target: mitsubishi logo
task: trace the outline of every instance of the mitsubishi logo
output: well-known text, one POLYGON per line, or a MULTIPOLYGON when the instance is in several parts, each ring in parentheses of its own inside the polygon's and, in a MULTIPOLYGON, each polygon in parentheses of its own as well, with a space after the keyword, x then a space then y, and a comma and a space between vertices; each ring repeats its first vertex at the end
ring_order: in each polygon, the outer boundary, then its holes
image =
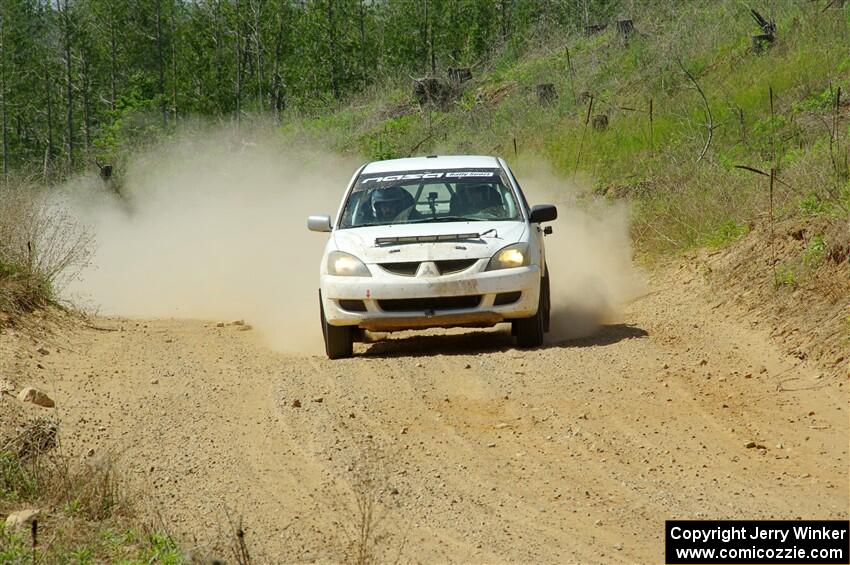
POLYGON ((439 276, 439 272, 437 271, 436 266, 433 262, 422 262, 418 274, 419 277, 435 277, 439 276))

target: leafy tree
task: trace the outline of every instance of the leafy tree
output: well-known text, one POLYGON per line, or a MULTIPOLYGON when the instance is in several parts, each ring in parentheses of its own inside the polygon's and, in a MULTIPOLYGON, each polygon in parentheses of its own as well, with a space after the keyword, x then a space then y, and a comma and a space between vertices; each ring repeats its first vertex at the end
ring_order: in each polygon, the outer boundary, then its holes
POLYGON ((447 67, 476 65, 506 45, 521 49, 532 31, 544 28, 554 32, 582 27, 585 7, 595 17, 609 17, 619 2, 602 0, 27 0, 5 0, 0 3, 0 119, 3 171, 19 169, 49 177, 90 165, 96 156, 112 158, 120 146, 168 130, 185 115, 214 116, 239 122, 245 114, 269 114, 281 121, 288 107, 313 112, 335 105, 381 79, 445 73, 447 67))

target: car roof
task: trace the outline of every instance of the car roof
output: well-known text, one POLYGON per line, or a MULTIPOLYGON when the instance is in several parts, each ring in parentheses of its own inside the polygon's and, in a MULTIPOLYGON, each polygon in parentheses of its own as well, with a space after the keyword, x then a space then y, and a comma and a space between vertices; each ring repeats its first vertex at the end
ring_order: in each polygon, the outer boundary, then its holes
POLYGON ((427 156, 375 161, 367 164, 361 172, 364 174, 424 170, 444 169, 479 168, 495 168, 500 167, 498 159, 492 156, 470 155, 448 155, 444 156, 427 156))

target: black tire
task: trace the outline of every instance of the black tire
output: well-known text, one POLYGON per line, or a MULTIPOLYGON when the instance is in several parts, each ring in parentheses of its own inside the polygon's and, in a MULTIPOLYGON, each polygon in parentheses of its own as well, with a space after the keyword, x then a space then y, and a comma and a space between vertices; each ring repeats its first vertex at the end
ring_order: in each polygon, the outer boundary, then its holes
POLYGON ((512 328, 516 336, 517 346, 524 348, 538 347, 543 344, 546 320, 548 317, 548 285, 543 283, 545 279, 541 278, 538 307, 536 314, 529 318, 516 319, 512 323, 512 328))
POLYGON ((354 332, 352 326, 334 326, 329 324, 325 317, 320 293, 320 315, 323 335, 326 353, 329 359, 337 359, 351 357, 353 353, 354 332))
POLYGON ((548 269, 547 265, 544 272, 544 276, 541 282, 541 293, 546 293, 543 295, 545 299, 542 303, 544 320, 543 318, 544 332, 548 333, 550 331, 551 313, 551 304, 550 281, 548 269))

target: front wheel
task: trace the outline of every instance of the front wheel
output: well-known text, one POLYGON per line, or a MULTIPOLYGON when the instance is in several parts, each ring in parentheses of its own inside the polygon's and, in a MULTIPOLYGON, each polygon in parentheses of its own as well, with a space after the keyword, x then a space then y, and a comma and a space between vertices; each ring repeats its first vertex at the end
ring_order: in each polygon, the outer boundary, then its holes
POLYGON ((320 291, 320 315, 323 335, 326 353, 329 359, 338 359, 352 356, 353 351, 354 332, 352 326, 334 326, 329 324, 325 316, 320 291))
POLYGON ((543 344, 544 334, 547 328, 549 315, 549 285, 544 283, 544 279, 541 279, 538 307, 536 314, 529 318, 517 319, 512 322, 512 332, 516 336, 517 346, 525 348, 536 347, 543 344))
POLYGON ((544 333, 550 333, 551 309, 551 303, 550 280, 549 273, 547 264, 544 271, 544 276, 541 282, 541 293, 545 292, 544 296, 545 300, 541 303, 543 308, 543 317, 544 333))

